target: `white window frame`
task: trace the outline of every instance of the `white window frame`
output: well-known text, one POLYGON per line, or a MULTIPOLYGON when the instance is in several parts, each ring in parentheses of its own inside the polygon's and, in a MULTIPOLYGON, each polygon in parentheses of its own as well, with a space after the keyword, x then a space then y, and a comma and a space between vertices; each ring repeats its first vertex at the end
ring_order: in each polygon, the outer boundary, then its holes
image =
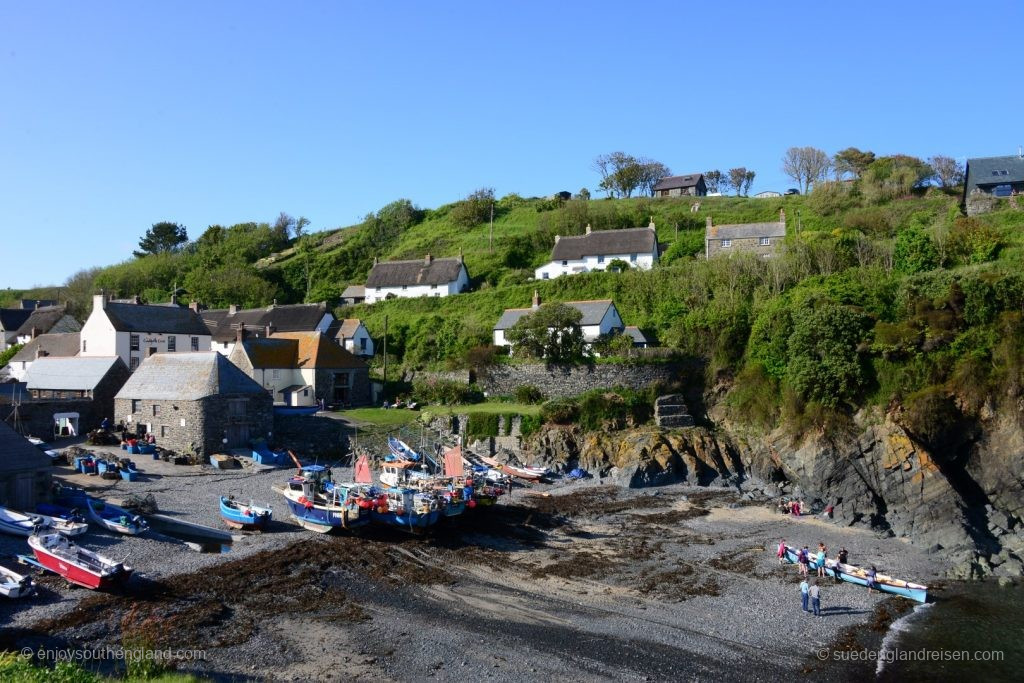
POLYGON ((730 239, 722 239, 721 242, 721 248, 731 248, 732 246, 732 240, 730 239))
POLYGON ((771 246, 771 239, 768 237, 761 237, 759 240, 759 246, 771 246))

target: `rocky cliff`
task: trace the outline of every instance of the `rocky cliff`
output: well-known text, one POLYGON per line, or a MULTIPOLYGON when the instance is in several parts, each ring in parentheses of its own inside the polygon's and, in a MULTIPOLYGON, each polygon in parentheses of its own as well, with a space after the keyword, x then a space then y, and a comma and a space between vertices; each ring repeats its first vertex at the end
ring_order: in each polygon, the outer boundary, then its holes
POLYGON ((699 485, 735 485, 752 496, 797 497, 820 507, 833 504, 836 523, 868 526, 956 560, 955 576, 1020 576, 1024 567, 1024 427, 1018 414, 990 414, 973 429, 970 438, 953 453, 930 452, 899 423, 899 415, 878 412, 859 413, 845 435, 814 433, 795 439, 779 430, 764 436, 752 437, 725 423, 716 432, 700 427, 671 431, 656 428, 583 434, 575 428, 548 427, 524 442, 525 459, 557 468, 583 467, 592 473, 632 487, 687 482, 699 485))

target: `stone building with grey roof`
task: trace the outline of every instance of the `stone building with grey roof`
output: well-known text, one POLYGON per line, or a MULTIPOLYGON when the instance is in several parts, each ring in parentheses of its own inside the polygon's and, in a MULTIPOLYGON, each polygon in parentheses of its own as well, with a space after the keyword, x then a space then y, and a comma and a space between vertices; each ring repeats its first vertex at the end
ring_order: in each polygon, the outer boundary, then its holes
POLYGON ((188 307, 141 304, 137 299, 127 302, 114 302, 102 294, 93 297, 93 309, 81 331, 79 356, 119 356, 133 372, 144 359, 159 353, 199 352, 211 350, 211 334, 198 312, 197 303, 188 307))
POLYGON ((428 253, 423 259, 383 262, 375 262, 365 284, 365 303, 371 304, 388 298, 443 297, 463 292, 469 288, 469 276, 462 255, 456 258, 434 258, 428 253))
POLYGON ((12 357, 9 363, 11 377, 16 381, 23 381, 26 372, 33 362, 40 357, 72 357, 77 355, 80 345, 80 335, 77 331, 68 333, 53 333, 40 335, 29 342, 12 357))
POLYGON ((626 229, 600 230, 594 232, 588 224, 584 235, 574 236, 556 236, 550 262, 535 270, 535 278, 539 280, 553 279, 559 276, 607 269, 611 263, 617 260, 625 262, 629 267, 650 270, 659 258, 659 251, 653 219, 647 227, 626 229))
POLYGON ((37 503, 48 500, 51 484, 52 462, 50 458, 5 422, 0 421, 0 505, 16 510, 30 512, 35 510, 37 503))
POLYGON ((786 235, 785 211, 780 209, 779 222, 714 225, 711 216, 707 216, 705 237, 706 249, 706 257, 710 258, 721 255, 729 255, 740 252, 749 252, 768 258, 778 253, 786 235))
POLYGON ((154 433, 158 445, 180 452, 200 451, 203 456, 229 449, 248 447, 250 440, 258 437, 267 438, 273 431, 273 399, 263 387, 221 354, 213 351, 189 353, 158 353, 145 359, 115 397, 114 417, 140 434, 154 433))
POLYGON ((114 413, 114 397, 128 379, 130 372, 118 356, 71 357, 41 356, 33 361, 25 373, 24 380, 30 401, 22 404, 23 419, 32 425, 32 432, 40 436, 70 436, 87 432, 97 428, 105 417, 112 417, 114 413))
POLYGON ((964 189, 962 201, 969 215, 974 215, 988 209, 995 202, 991 197, 1005 197, 1024 192, 1024 155, 1019 154, 1015 156, 988 157, 968 159, 966 164, 964 189))
MULTIPOLYGON (((572 301, 562 302, 566 305, 576 309, 582 314, 580 325, 585 342, 590 343, 602 335, 614 334, 623 332, 625 326, 613 300, 572 301)), ((540 295, 535 291, 531 307, 527 308, 506 309, 493 328, 493 342, 495 346, 511 346, 505 333, 523 317, 538 310, 541 305, 540 295)))
POLYGON ((660 179, 651 190, 655 197, 668 197, 689 196, 698 197, 707 195, 707 189, 703 174, 699 173, 689 174, 690 175, 668 176, 660 179))

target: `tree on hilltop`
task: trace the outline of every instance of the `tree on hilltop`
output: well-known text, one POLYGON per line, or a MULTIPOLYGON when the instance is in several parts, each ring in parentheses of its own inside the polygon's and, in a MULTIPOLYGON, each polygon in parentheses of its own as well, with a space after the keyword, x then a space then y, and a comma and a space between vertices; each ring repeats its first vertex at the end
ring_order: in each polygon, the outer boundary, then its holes
POLYGON ((784 155, 782 169, 786 175, 799 185, 802 192, 806 194, 811 184, 824 180, 831 166, 831 161, 828 155, 822 150, 807 146, 809 147, 790 147, 784 155))
POLYGON ((844 179, 846 175, 850 175, 855 178, 859 178, 875 159, 875 154, 870 151, 862 151, 854 147, 849 147, 835 154, 833 158, 833 166, 835 171, 836 179, 840 180, 844 179))
POLYGON ((950 157, 942 155, 937 155, 928 159, 928 163, 934 171, 935 177, 938 181, 941 187, 945 189, 956 187, 964 183, 965 179, 965 171, 964 166, 954 159, 950 157))
POLYGON ((704 173, 704 177, 707 190, 710 193, 717 193, 721 191, 721 187, 724 179, 722 172, 719 170, 709 170, 704 173))
POLYGON ((598 172, 602 179, 598 187, 611 197, 630 198, 637 189, 653 195, 653 187, 661 178, 671 174, 670 168, 660 162, 644 157, 636 157, 619 151, 595 157, 593 168, 598 172))
POLYGON ((139 250, 133 252, 134 256, 141 258, 148 255, 172 252, 179 250, 188 240, 187 232, 185 227, 175 223, 165 221, 154 224, 139 241, 139 250))

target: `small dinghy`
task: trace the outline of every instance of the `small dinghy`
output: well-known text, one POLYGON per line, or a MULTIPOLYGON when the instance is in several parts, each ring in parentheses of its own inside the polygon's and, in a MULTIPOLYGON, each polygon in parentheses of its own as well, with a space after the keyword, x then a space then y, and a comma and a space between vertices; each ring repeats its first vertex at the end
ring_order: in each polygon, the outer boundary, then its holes
POLYGON ((30 536, 28 542, 34 553, 37 561, 43 568, 58 574, 70 582, 93 590, 112 587, 127 581, 133 570, 122 562, 117 562, 91 551, 78 546, 59 534, 51 533, 30 536))
POLYGON ((264 530, 272 519, 272 509, 268 506, 259 506, 252 503, 245 504, 235 500, 230 496, 220 496, 220 512, 223 520, 231 528, 247 530, 264 530))
MULTIPOLYGON (((876 573, 874 588, 882 592, 898 595, 922 603, 927 602, 927 596, 928 586, 894 578, 885 574, 876 573)), ((825 560, 825 574, 843 581, 863 586, 868 586, 868 571, 858 566, 840 563, 835 560, 825 560)), ((798 549, 785 545, 785 559, 791 563, 797 563, 798 549)))
POLYGON ((27 514, 0 507, 0 531, 13 535, 27 537, 38 531, 54 531, 67 536, 76 536, 86 532, 88 526, 83 523, 40 514, 27 514))
POLYGON ((20 574, 0 565, 0 595, 12 599, 16 599, 28 596, 35 591, 35 585, 30 576, 20 574))
POLYGON ((84 490, 65 486, 60 489, 58 495, 58 501, 63 505, 75 508, 84 511, 89 520, 101 527, 117 533, 129 535, 139 535, 148 530, 148 525, 143 518, 117 506, 87 495, 84 490))

